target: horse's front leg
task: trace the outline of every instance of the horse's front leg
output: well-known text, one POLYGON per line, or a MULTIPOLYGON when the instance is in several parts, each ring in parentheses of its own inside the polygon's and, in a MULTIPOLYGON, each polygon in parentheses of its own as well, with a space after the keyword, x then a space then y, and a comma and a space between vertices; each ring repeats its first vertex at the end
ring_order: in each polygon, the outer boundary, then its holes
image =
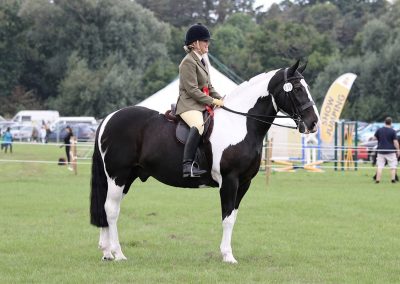
MULTIPOLYGON (((119 240, 117 226, 118 217, 120 212, 120 206, 123 195, 123 187, 117 186, 113 180, 109 180, 108 183, 108 189, 107 196, 104 207, 106 212, 108 225, 109 248, 105 252, 111 251, 115 258, 115 260, 125 260, 127 259, 122 252, 119 240)), ((103 249, 103 258, 107 257, 103 249)))
POLYGON ((235 202, 237 193, 238 185, 238 178, 231 176, 227 176, 222 179, 222 185, 220 189, 220 194, 222 214, 222 221, 223 233, 221 242, 220 249, 224 262, 233 263, 237 263, 237 262, 233 255, 232 251, 231 242, 234 224, 235 224, 237 214, 237 210, 235 210, 235 202))

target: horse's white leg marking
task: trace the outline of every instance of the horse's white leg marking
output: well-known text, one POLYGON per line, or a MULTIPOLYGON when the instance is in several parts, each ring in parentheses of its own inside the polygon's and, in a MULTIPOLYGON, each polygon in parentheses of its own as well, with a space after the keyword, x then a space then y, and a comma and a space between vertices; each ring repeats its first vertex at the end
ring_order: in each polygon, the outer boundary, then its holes
POLYGON ((236 219, 238 210, 233 210, 231 214, 223 220, 222 224, 223 230, 223 234, 221 243, 220 248, 223 259, 224 262, 233 263, 237 263, 237 262, 233 255, 231 245, 231 241, 233 229, 236 219))
POLYGON ((108 122, 111 118, 117 111, 107 116, 104 120, 100 128, 97 142, 103 161, 104 170, 106 175, 108 184, 107 195, 106 201, 104 205, 107 217, 107 221, 109 226, 108 228, 101 228, 103 229, 100 234, 100 238, 99 245, 103 252, 103 259, 113 259, 114 256, 116 260, 126 260, 126 258, 122 252, 118 236, 117 223, 120 210, 120 205, 123 195, 123 187, 117 186, 114 180, 110 178, 105 165, 104 159, 107 149, 103 151, 101 145, 101 139, 105 128, 108 122))
POLYGON ((104 207, 106 212, 108 225, 109 225, 108 229, 109 235, 110 250, 114 255, 116 260, 125 260, 127 259, 122 252, 121 247, 119 242, 117 226, 118 217, 120 212, 120 206, 123 195, 123 186, 117 186, 112 179, 108 178, 108 189, 106 201, 104 207))
POLYGON ((114 257, 111 252, 110 242, 109 237, 109 228, 107 227, 103 227, 101 228, 100 229, 99 248, 100 249, 102 250, 103 254, 102 260, 113 260, 114 258, 114 257))

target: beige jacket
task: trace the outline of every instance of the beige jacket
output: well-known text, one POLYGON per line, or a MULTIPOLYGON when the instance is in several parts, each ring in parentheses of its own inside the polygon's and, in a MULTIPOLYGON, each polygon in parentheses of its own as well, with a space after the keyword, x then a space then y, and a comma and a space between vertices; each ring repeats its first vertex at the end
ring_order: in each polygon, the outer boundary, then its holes
POLYGON ((179 66, 179 96, 177 104, 176 113, 177 115, 190 110, 197 110, 201 111, 205 110, 205 105, 211 105, 214 98, 221 99, 221 97, 215 90, 211 84, 208 66, 204 66, 194 51, 190 51, 184 58, 179 66), (201 90, 204 86, 208 87, 210 96, 206 96, 201 90))

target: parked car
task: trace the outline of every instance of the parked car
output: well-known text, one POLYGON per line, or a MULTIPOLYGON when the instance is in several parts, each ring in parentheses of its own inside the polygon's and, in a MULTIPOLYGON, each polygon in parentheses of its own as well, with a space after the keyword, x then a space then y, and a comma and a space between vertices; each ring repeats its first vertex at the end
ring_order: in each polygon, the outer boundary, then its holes
POLYGON ((357 149, 357 155, 356 157, 355 148, 353 151, 354 155, 353 159, 356 160, 360 160, 367 161, 369 160, 368 149, 367 147, 363 146, 358 146, 357 149))
MULTIPOLYGON (((380 128, 384 126, 384 123, 372 123, 370 124, 358 133, 358 139, 362 142, 364 143, 375 139, 374 136, 375 132, 380 128)), ((392 128, 397 131, 398 130, 400 129, 400 123, 392 123, 392 128)))
POLYGON ((17 125, 17 123, 10 121, 1 121, 0 124, 0 129, 2 133, 5 132, 8 127, 10 127, 10 128, 15 125, 17 125))
POLYGON ((52 123, 51 122, 50 129, 52 131, 60 127, 75 124, 81 123, 85 123, 91 125, 96 125, 97 123, 96 119, 94 117, 84 116, 81 116, 77 117, 60 117, 52 123))
MULTIPOLYGON (((19 134, 18 133, 24 126, 25 125, 14 123, 12 123, 12 124, 6 127, 7 128, 9 127, 10 128, 10 132, 14 140, 15 140, 15 136, 19 134)), ((5 132, 6 129, 3 128, 5 132)))
MULTIPOLYGON (((74 136, 78 138, 78 142, 85 142, 94 140, 95 134, 95 130, 91 128, 89 124, 84 123, 80 123, 78 124, 73 124, 69 125, 72 129, 74 136)), ((54 142, 58 143, 63 142, 63 140, 67 133, 66 130, 66 126, 62 126, 59 128, 49 133, 47 141, 50 142, 54 142)))
POLYGON ((363 143, 370 141, 368 140, 373 140, 374 135, 375 133, 379 128, 384 126, 384 123, 371 123, 363 129, 358 133, 358 139, 363 143))
POLYGON ((30 125, 30 126, 24 125, 26 126, 23 126, 18 130, 13 131, 12 129, 11 132, 13 135, 13 139, 16 141, 39 141, 39 129, 35 126, 30 125))

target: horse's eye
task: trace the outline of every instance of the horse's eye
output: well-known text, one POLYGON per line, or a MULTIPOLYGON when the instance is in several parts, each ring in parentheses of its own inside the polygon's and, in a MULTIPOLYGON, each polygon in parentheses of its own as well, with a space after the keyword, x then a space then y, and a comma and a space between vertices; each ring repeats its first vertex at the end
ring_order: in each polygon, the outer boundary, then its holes
POLYGON ((297 92, 301 92, 302 91, 302 87, 298 85, 294 86, 294 91, 297 92))

